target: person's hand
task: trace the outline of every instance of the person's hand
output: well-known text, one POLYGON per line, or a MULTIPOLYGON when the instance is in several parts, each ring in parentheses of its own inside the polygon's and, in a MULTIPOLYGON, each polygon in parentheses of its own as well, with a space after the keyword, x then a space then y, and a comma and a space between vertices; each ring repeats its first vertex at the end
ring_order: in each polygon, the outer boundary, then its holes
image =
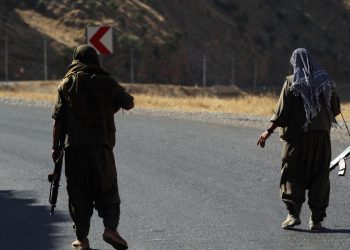
POLYGON ((54 162, 56 162, 58 160, 62 153, 62 150, 60 149, 52 149, 52 151, 51 156, 54 162))
POLYGON ((270 137, 271 133, 270 133, 267 131, 263 132, 260 136, 260 137, 257 142, 257 146, 259 146, 259 145, 263 148, 264 148, 266 140, 270 137))

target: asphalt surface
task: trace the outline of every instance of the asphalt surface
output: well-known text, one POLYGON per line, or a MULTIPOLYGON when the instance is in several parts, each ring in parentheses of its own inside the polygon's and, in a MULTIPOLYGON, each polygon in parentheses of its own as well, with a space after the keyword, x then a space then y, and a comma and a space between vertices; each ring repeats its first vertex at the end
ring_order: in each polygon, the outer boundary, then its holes
MULTIPOLYGON (((273 135, 264 149, 257 148, 256 141, 261 131, 260 129, 219 124, 145 115, 141 113, 133 113, 117 114, 117 145, 115 149, 117 164, 120 193, 122 201, 119 231, 129 243, 129 249, 165 250, 204 249, 350 249, 350 192, 349 177, 338 177, 335 172, 331 172, 331 197, 328 215, 324 224, 329 229, 321 233, 309 232, 307 223, 310 213, 305 203, 301 214, 302 224, 295 230, 284 230, 279 226, 286 215, 286 211, 279 197, 279 183, 281 144, 277 135, 273 135)), ((2 104, 0 110, 0 249, 71 249, 70 245, 74 238, 67 207, 67 196, 63 177, 56 212, 50 218, 48 201, 49 189, 47 174, 54 168, 50 158, 51 134, 50 108, 46 107, 35 107, 17 106, 2 104)), ((103 226, 95 211, 91 225, 90 242, 93 249, 111 249, 102 239, 103 226)), ((349 139, 344 137, 344 141, 332 140, 334 156, 347 147, 349 139)))

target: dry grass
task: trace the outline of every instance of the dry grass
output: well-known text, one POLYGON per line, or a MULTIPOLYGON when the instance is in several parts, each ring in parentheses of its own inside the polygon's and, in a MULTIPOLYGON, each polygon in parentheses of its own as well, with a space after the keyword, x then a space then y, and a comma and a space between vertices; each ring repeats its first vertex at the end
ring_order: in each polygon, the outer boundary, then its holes
POLYGON ((26 10, 16 9, 15 11, 22 19, 26 23, 32 28, 49 37, 56 41, 59 41, 69 47, 74 47, 78 45, 78 42, 74 38, 80 37, 84 37, 84 29, 72 29, 67 27, 63 23, 56 19, 50 18, 40 14, 32 10, 26 10))
MULTIPOLYGON (((245 114, 264 115, 271 115, 276 104, 277 98, 271 94, 264 96, 243 95, 229 98, 224 98, 200 96, 194 97, 166 97, 157 95, 139 94, 134 94, 136 106, 140 108, 151 109, 177 110, 195 112, 200 112, 204 111, 211 112, 221 112, 245 114)), ((46 101, 54 103, 56 96, 54 91, 50 93, 46 93, 41 89, 36 92, 29 91, 18 88, 15 90, 4 90, 0 91, 0 97, 19 98, 17 99, 46 101)))
POLYGON ((0 98, 5 98, 3 97, 9 98, 13 98, 25 100, 31 100, 46 101, 54 103, 55 99, 56 99, 56 95, 47 93, 33 92, 17 92, 11 91, 0 91, 0 98))
MULTIPOLYGON (((350 120, 350 103, 348 102, 344 103, 341 103, 341 107, 342 113, 343 114, 345 119, 348 120, 350 120)), ((338 117, 338 121, 340 118, 341 117, 338 117)))
POLYGON ((204 111, 215 112, 221 112, 245 114, 264 115, 271 115, 276 104, 277 98, 271 95, 263 96, 244 95, 232 98, 203 97, 163 97, 161 96, 137 94, 135 97, 137 106, 139 107, 152 109, 153 108, 172 110, 176 110, 196 112, 204 111))
MULTIPOLYGON (((272 94, 260 95, 250 95, 246 94, 235 97, 229 98, 205 97, 165 97, 153 95, 147 95, 135 94, 136 104, 138 107, 151 109, 153 108, 171 110, 177 110, 195 112, 207 111, 208 112, 221 112, 241 114, 246 114, 268 116, 272 115, 276 106, 278 99, 278 97, 272 94)), ((346 120, 350 120, 350 102, 343 102, 341 105, 342 112, 346 120)), ((337 119, 340 121, 340 115, 337 119)))
MULTIPOLYGON (((272 94, 258 95, 252 95, 243 93, 235 97, 223 98, 212 96, 204 96, 198 95, 198 89, 195 93, 191 88, 186 88, 185 91, 180 92, 179 89, 169 89, 170 97, 165 96, 165 87, 159 88, 146 85, 143 91, 148 94, 142 94, 141 84, 137 86, 129 85, 124 85, 129 91, 134 92, 136 107, 147 109, 155 109, 174 110, 194 112, 220 112, 268 116, 272 115, 277 102, 278 97, 272 94), (190 89, 191 96, 187 96, 190 89), (175 96, 172 95, 176 92, 175 96)), ((11 87, 0 89, 0 98, 3 97, 31 100, 47 101, 53 103, 56 98, 56 94, 57 82, 42 82, 38 83, 32 82, 20 83, 11 87), (33 89, 34 84, 37 84, 37 87, 33 89)), ((348 121, 350 118, 350 102, 342 103, 342 111, 344 116, 348 121)), ((204 95, 208 94, 203 90, 204 95)))

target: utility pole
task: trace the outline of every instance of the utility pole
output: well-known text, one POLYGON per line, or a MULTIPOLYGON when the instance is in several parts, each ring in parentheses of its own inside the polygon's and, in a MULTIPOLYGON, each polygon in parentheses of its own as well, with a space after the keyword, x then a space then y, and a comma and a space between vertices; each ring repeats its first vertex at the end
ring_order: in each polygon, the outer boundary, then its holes
POLYGON ((231 80, 231 84, 235 84, 235 57, 232 57, 232 67, 231 80))
POLYGON ((4 65, 5 69, 4 67, 5 71, 5 81, 8 82, 8 37, 6 33, 5 36, 4 41, 5 45, 5 49, 4 54, 5 52, 5 56, 4 60, 5 59, 4 65))
POLYGON ((134 50, 132 47, 130 55, 130 71, 131 83, 134 83, 134 50))
POLYGON ((254 59, 254 91, 258 90, 257 89, 257 73, 258 75, 257 68, 257 61, 258 60, 254 59))
POLYGON ((7 10, 4 11, 4 15, 1 17, 2 27, 2 34, 4 34, 3 38, 4 44, 4 76, 6 83, 8 80, 8 29, 7 25, 8 19, 9 7, 6 5, 4 6, 7 10))
POLYGON ((47 71, 47 41, 48 40, 44 39, 44 52, 43 56, 44 62, 44 80, 46 81, 48 80, 47 71))
POLYGON ((203 87, 206 87, 206 83, 207 85, 206 80, 207 82, 206 75, 206 69, 207 71, 206 66, 206 55, 203 55, 203 87))

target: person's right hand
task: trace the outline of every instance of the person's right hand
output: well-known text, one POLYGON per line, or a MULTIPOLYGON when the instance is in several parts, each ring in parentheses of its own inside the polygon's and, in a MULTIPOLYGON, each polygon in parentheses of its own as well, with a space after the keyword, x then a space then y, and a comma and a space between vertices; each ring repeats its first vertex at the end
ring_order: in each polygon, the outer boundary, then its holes
POLYGON ((259 146, 259 145, 263 148, 264 148, 266 140, 270 137, 271 133, 270 134, 267 130, 261 134, 257 142, 257 146, 259 146))
POLYGON ((52 149, 51 156, 54 162, 54 163, 58 160, 62 153, 62 149, 52 149))

